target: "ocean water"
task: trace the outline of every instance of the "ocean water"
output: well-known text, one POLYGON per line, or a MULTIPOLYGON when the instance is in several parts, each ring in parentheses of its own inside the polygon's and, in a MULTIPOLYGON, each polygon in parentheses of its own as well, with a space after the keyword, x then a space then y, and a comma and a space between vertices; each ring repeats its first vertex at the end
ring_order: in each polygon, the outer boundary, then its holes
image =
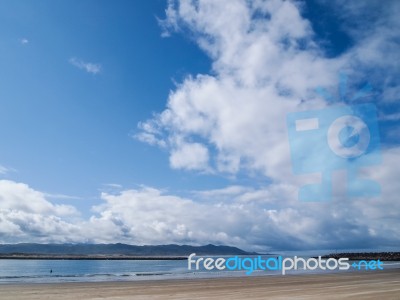
POLYGON ((0 283, 37 282, 78 282, 83 281, 87 282, 96 281, 115 281, 138 280, 151 277, 172 277, 188 273, 186 260, 29 260, 5 259, 0 261, 0 283))
MULTIPOLYGON (((188 264, 187 260, 34 260, 0 259, 0 284, 17 283, 47 283, 70 282, 122 281, 151 280, 176 279, 188 278, 186 279, 203 278, 247 276, 245 271, 212 270, 210 271, 204 269, 196 270, 188 270, 188 264)), ((331 271, 312 270, 298 270, 287 271, 287 274, 302 274, 334 272, 347 272, 335 270, 331 271)), ((281 271, 261 271, 259 270, 254 272, 249 276, 281 275, 281 271)), ((390 268, 400 268, 400 262, 389 262, 384 265, 385 269, 390 268)))

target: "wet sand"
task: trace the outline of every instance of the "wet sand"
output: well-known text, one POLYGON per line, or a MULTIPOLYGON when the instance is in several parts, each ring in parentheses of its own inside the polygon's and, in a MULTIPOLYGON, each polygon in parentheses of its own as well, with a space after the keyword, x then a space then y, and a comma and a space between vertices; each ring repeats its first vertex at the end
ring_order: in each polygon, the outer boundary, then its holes
POLYGON ((74 283, 38 284, 14 284, 0 285, 0 299, 11 299, 15 300, 24 299, 50 299, 54 300, 73 299, 79 300, 92 299, 227 299, 231 300, 240 299, 377 299, 381 300, 388 299, 400 299, 400 269, 392 269, 392 270, 314 275, 296 275, 206 279, 163 280, 120 282, 74 283))

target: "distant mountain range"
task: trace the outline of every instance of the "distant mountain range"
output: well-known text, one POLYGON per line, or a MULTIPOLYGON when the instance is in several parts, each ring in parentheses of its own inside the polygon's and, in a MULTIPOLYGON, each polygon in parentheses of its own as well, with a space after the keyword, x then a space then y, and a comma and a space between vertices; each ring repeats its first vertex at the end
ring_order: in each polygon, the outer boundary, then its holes
POLYGON ((71 255, 88 256, 99 255, 112 256, 116 255, 131 256, 142 256, 146 257, 159 256, 187 256, 194 252, 198 255, 245 255, 256 254, 254 253, 250 253, 235 247, 225 246, 218 246, 210 244, 203 246, 177 245, 176 244, 164 245, 152 245, 138 246, 118 243, 116 244, 46 244, 24 243, 18 244, 0 244, 0 252, 1 256, 14 254, 23 255, 71 255))

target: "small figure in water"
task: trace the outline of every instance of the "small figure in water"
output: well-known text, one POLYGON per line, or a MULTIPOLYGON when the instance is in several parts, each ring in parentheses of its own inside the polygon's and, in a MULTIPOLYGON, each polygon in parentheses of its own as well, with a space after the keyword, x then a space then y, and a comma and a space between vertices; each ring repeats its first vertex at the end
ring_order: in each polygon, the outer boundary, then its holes
POLYGON ((50 273, 52 273, 53 272, 51 268, 50 273))

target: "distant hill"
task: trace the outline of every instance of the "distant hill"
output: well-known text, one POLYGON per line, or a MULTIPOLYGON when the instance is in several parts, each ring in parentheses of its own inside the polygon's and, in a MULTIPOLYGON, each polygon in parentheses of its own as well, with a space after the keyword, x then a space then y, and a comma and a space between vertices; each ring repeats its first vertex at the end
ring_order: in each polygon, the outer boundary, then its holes
POLYGON ((210 244, 203 246, 178 245, 174 244, 166 245, 153 245, 138 246, 118 243, 116 244, 46 244, 24 243, 18 244, 0 244, 0 254, 23 254, 29 255, 33 254, 40 255, 114 255, 137 256, 187 256, 194 252, 198 255, 243 255, 256 254, 254 253, 250 253, 235 247, 225 246, 218 246, 210 244))

